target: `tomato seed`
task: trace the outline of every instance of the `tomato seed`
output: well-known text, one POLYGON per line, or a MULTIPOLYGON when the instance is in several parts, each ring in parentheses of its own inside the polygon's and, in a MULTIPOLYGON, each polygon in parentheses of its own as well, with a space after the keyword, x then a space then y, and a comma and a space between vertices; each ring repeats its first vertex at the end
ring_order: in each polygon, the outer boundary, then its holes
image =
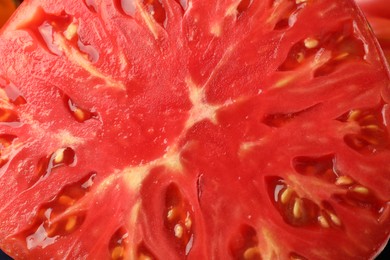
POLYGON ((124 255, 124 248, 121 246, 117 246, 112 250, 111 257, 111 258, 116 260, 118 259, 122 259, 124 255))
POLYGON ((187 216, 185 220, 185 225, 187 229, 190 229, 192 225, 192 221, 188 212, 187 211, 187 216))
POLYGON ((70 41, 71 40, 77 35, 78 26, 77 24, 72 22, 66 29, 63 33, 64 37, 68 40, 70 41))
POLYGON ((72 216, 70 217, 69 217, 66 223, 65 230, 68 232, 72 231, 76 225, 77 221, 77 216, 72 216))
POLYGON ((64 205, 66 206, 70 206, 74 204, 75 200, 70 197, 66 195, 61 195, 58 199, 58 201, 59 203, 64 205))
POLYGON ((354 182, 350 177, 346 176, 339 176, 336 181, 335 184, 339 186, 341 186, 350 185, 354 183, 354 182))
POLYGON ((341 224, 341 220, 333 213, 329 213, 329 216, 333 223, 337 225, 338 226, 342 225, 341 224))
POLYGON ((246 260, 254 260, 261 259, 261 255, 259 250, 258 247, 253 247, 246 249, 243 255, 243 258, 246 260))
POLYGON ((329 228, 330 227, 328 222, 324 216, 320 215, 319 217, 318 215, 318 221, 321 226, 321 227, 325 228, 329 228))
POLYGON ((295 218, 301 218, 303 216, 304 212, 302 200, 300 198, 296 198, 293 206, 293 214, 295 218))
POLYGON ((286 204, 291 198, 294 193, 294 192, 291 188, 287 188, 281 193, 280 198, 280 202, 284 204, 286 204))
POLYGON ((261 259, 260 252, 258 248, 258 239, 256 230, 252 226, 246 225, 242 225, 238 231, 232 239, 230 243, 230 252, 234 259, 247 260, 251 259, 252 260, 257 260, 261 259))
POLYGON ((353 188, 352 190, 357 193, 365 195, 369 194, 369 190, 365 187, 359 185, 354 187, 353 188))
POLYGON ((184 230, 182 225, 178 224, 176 224, 174 228, 174 232, 176 237, 178 238, 182 238, 184 230))
POLYGON ((145 243, 141 243, 137 248, 137 254, 136 252, 137 258, 135 259, 140 260, 155 260, 157 259, 154 255, 144 244, 145 243))
POLYGON ((126 228, 124 227, 119 227, 114 233, 111 237, 109 241, 109 247, 108 249, 110 253, 111 257, 111 259, 120 260, 118 259, 123 259, 124 256, 128 245, 128 233, 126 228))
POLYGON ((78 122, 82 123, 90 119, 96 119, 98 115, 95 111, 89 111, 89 110, 78 107, 69 97, 65 95, 64 98, 64 100, 67 105, 69 110, 72 115, 78 122))
POLYGON ((304 41, 304 46, 309 49, 311 49, 315 48, 319 45, 319 41, 317 39, 313 38, 309 38, 311 37, 307 38, 304 41))
POLYGON ((10 109, 0 108, 0 122, 5 123, 20 122, 19 118, 16 112, 10 109))
POLYGON ((5 134, 1 134, 0 137, 0 150, 1 150, 8 147, 12 144, 13 140, 17 137, 15 135, 5 134))

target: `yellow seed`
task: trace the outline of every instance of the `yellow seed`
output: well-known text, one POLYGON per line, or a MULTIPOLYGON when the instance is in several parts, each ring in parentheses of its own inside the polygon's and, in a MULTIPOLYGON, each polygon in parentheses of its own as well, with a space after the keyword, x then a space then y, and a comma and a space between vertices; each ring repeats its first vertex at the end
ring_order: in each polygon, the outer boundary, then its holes
POLYGON ((111 257, 113 259, 118 259, 122 258, 124 254, 124 250, 123 246, 117 246, 112 250, 111 257))
POLYGON ((152 257, 149 256, 142 253, 141 253, 138 258, 138 260, 152 260, 152 257))
POLYGON ((301 52, 300 51, 297 55, 296 59, 298 63, 299 63, 303 62, 304 58, 304 54, 301 52))
POLYGON ((175 215, 175 210, 174 209, 170 209, 167 213, 167 219, 171 221, 172 221, 175 215))
POLYGON ((286 188, 282 193, 280 199, 281 203, 285 204, 290 200, 292 193, 293 195, 293 190, 289 188, 286 188))
POLYGON ((70 206, 74 204, 75 200, 68 196, 64 195, 63 195, 59 197, 58 200, 59 203, 65 205, 70 206))
POLYGON ((319 42, 317 39, 313 38, 309 38, 311 37, 307 38, 304 40, 304 44, 306 48, 311 49, 316 48, 318 46, 319 42))
POLYGON ((71 216, 68 220, 66 224, 65 229, 67 231, 71 231, 75 226, 77 221, 77 217, 75 216, 71 216))
POLYGON ((340 60, 344 59, 349 56, 349 53, 345 52, 343 53, 342 53, 335 57, 334 60, 340 60))
POLYGON ((179 238, 181 238, 183 235, 184 230, 183 229, 182 225, 178 224, 176 224, 174 228, 174 232, 176 237, 179 238))
POLYGON ((339 176, 336 181, 335 184, 339 186, 349 185, 353 184, 354 181, 348 176, 339 176))
POLYGON ((284 87, 295 79, 296 76, 294 75, 290 75, 283 77, 283 78, 276 82, 274 86, 275 88, 279 88, 284 87))
POLYGON ((57 164, 62 162, 64 158, 64 150, 66 150, 62 148, 62 149, 57 150, 54 155, 54 163, 56 163, 57 164))
POLYGON ((243 255, 244 259, 257 259, 260 255, 259 249, 256 247, 253 247, 246 249, 243 255))
POLYGON ((296 0, 296 4, 305 3, 308 1, 306 0, 296 0))
POLYGON ((325 217, 321 215, 321 216, 318 217, 319 224, 324 228, 329 228, 329 224, 325 217))
POLYGON ((365 187, 358 185, 360 186, 355 186, 353 189, 354 192, 361 194, 367 195, 369 192, 369 190, 365 187))
POLYGON ((302 200, 300 198, 296 198, 293 206, 293 214, 295 218, 301 218, 303 214, 303 207, 302 200))
POLYGON ((190 217, 188 213, 187 212, 187 216, 185 220, 185 225, 187 229, 190 229, 192 225, 192 222, 190 217))
POLYGON ((6 122, 11 116, 11 112, 9 111, 0 109, 0 122, 6 122))
POLYGON ((365 125, 367 126, 363 126, 360 128, 365 129, 379 131, 384 131, 377 125, 365 125))
POLYGON ((84 111, 80 110, 82 109, 76 108, 73 112, 75 117, 80 121, 84 121, 85 117, 85 115, 84 111))
POLYGON ((67 28, 65 32, 64 30, 64 35, 67 40, 71 40, 77 33, 78 26, 74 23, 71 23, 67 28))
POLYGON ((370 114, 366 115, 365 118, 364 116, 362 120, 369 121, 376 121, 376 119, 374 115, 370 114))
POLYGON ((348 117, 348 121, 356 121, 359 116, 360 116, 361 112, 360 110, 352 110, 349 115, 348 117))
POLYGON ((334 224, 338 225, 339 226, 341 225, 341 221, 335 214, 331 213, 329 213, 330 218, 334 224))
POLYGON ((54 237, 56 234, 57 229, 58 225, 58 223, 52 223, 46 230, 47 236, 50 237, 54 237))

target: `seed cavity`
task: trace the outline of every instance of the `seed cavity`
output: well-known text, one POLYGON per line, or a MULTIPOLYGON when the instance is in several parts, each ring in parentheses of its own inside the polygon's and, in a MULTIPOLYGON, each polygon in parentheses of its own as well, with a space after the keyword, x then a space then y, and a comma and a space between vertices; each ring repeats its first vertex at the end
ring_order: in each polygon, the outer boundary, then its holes
POLYGON ((36 168, 36 173, 35 177, 31 180, 31 185, 32 185, 42 178, 46 178, 55 168, 58 168, 64 166, 68 166, 72 167, 76 165, 77 160, 75 152, 72 148, 68 147, 64 148, 61 148, 56 151, 48 156, 44 157, 39 160, 37 165, 36 168))
POLYGON ((137 260, 157 260, 157 258, 155 256, 147 246, 143 242, 139 244, 137 248, 136 257, 137 260))
POLYGON ((131 18, 134 18, 136 10, 136 1, 134 0, 113 0, 113 3, 115 8, 120 14, 128 16, 131 18))
MULTIPOLYGON (((0 80, 0 87, 3 87, 4 90, 9 102, 14 105, 17 106, 19 106, 27 103, 26 99, 25 99, 21 93, 21 91, 11 82, 3 84, 0 80)), ((5 82, 7 82, 6 79, 5 82)), ((1 81, 1 77, 0 79, 1 81)))
POLYGON ((10 109, 0 107, 0 125, 9 125, 11 126, 12 124, 19 123, 20 121, 19 117, 15 111, 10 109))
POLYGON ((122 226, 122 227, 118 228, 111 237, 109 243, 109 250, 111 258, 111 259, 116 260, 124 259, 128 245, 129 241, 128 240, 128 232, 126 228, 122 226))
POLYGON ((188 4, 188 0, 175 0, 175 2, 176 2, 181 6, 184 11, 187 10, 188 4))
POLYGON ((98 12, 97 4, 96 4, 95 0, 84 0, 85 5, 86 5, 91 12, 96 13, 98 12))
POLYGON ((16 138, 17 138, 17 136, 8 134, 3 134, 1 135, 0 136, 0 168, 4 166, 8 161, 9 157, 9 153, 11 152, 11 146, 16 138))
POLYGON ((144 7, 146 10, 161 27, 166 28, 167 20, 166 12, 163 4, 161 0, 142 0, 142 5, 143 3, 144 7))
POLYGON ((237 18, 240 18, 248 9, 252 4, 253 0, 241 0, 237 7, 237 18))
POLYGON ((340 174, 336 168, 336 160, 335 155, 332 154, 316 157, 301 156, 293 158, 292 164, 295 170, 299 173, 308 176, 310 176, 324 180, 325 182, 332 183, 337 182, 337 179, 340 174))
POLYGON ((175 247, 184 254, 188 255, 192 247, 192 243, 194 238, 193 229, 194 222, 192 208, 187 200, 183 196, 177 185, 172 182, 167 188, 165 198, 165 212, 163 216, 164 218, 164 224, 169 234, 173 239, 175 247))
POLYGON ((285 30, 291 28, 295 23, 297 19, 297 16, 301 10, 305 7, 306 7, 308 1, 297 0, 295 1, 284 1, 274 0, 273 2, 271 19, 270 20, 275 24, 274 29, 275 30, 285 30))
POLYGON ((80 107, 73 102, 72 99, 65 95, 64 98, 64 100, 67 105, 69 111, 74 118, 80 123, 82 123, 90 119, 96 119, 98 118, 98 114, 97 113, 94 109, 90 110, 85 109, 80 107))
POLYGON ((381 151, 389 146, 389 135, 387 129, 385 125, 384 113, 385 105, 381 105, 370 109, 356 109, 349 111, 338 118, 337 120, 352 126, 351 129, 356 129, 355 132, 344 135, 344 142, 351 148, 362 154, 371 153, 376 153, 381 151))
POLYGON ((298 193, 281 178, 276 176, 271 177, 267 177, 266 181, 268 188, 268 192, 272 202, 286 223, 296 227, 311 226, 315 226, 323 228, 335 227, 341 225, 341 220, 337 219, 337 216, 332 207, 329 203, 322 203, 325 205, 319 205, 311 200, 297 194, 298 193))
POLYGON ((234 259, 253 260, 261 260, 261 254, 260 250, 258 246, 259 241, 258 240, 257 231, 251 226, 245 224, 240 226, 237 232, 233 236, 230 240, 229 249, 230 249, 230 253, 234 259))
POLYGON ((96 177, 96 173, 91 173, 86 176, 77 182, 64 186, 62 190, 52 199, 44 204, 39 208, 32 225, 25 230, 15 236, 26 241, 26 245, 29 250, 39 247, 44 248, 53 243, 62 236, 67 236, 79 228, 83 223, 86 217, 86 212, 77 210, 72 210, 72 206, 78 201, 82 199, 89 191, 95 177, 96 177))
POLYGON ((355 36, 353 26, 351 22, 347 22, 340 30, 319 35, 308 37, 298 42, 292 46, 284 62, 278 68, 279 71, 293 71, 312 63, 325 52, 329 52, 329 57, 321 63, 315 62, 316 65, 313 77, 325 76, 333 72, 342 64, 354 60, 364 60, 366 55, 363 42, 355 36))
POLYGON ((309 113, 316 108, 319 104, 314 105, 298 111, 287 113, 282 113, 266 114, 263 118, 262 122, 267 125, 271 127, 274 127, 279 128, 293 121, 294 119, 309 113))

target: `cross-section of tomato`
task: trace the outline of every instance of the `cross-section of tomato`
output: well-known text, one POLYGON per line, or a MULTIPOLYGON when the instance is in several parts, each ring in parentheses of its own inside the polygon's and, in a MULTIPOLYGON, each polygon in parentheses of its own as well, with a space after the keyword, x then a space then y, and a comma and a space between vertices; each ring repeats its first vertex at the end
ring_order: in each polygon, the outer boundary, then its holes
POLYGON ((0 34, 0 185, 0 247, 15 259, 349 259, 372 259, 388 240, 390 229, 390 144, 389 128, 390 112, 389 73, 380 50, 358 8, 351 0, 149 0, 93 0, 77 1, 31 0, 24 3, 0 34))

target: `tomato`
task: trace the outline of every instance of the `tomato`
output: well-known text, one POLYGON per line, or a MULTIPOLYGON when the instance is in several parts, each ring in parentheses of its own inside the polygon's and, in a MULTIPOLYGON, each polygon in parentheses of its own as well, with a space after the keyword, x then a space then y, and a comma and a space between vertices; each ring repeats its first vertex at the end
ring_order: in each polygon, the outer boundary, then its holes
POLYGON ((29 0, 22 5, 0 34, 0 79, 1 93, 0 120, 0 202, 0 248, 16 259, 354 259, 373 259, 389 239, 390 225, 390 145, 389 128, 390 113, 389 70, 377 43, 353 0, 246 0, 238 1, 164 0, 134 1, 91 0, 79 1, 29 0))
POLYGON ((0 0, 0 27, 3 25, 15 10, 15 4, 13 0, 0 0))
POLYGON ((367 18, 375 33, 378 38, 380 44, 388 61, 390 61, 390 6, 388 5, 388 1, 384 0, 358 0, 356 1, 367 16, 367 18))

